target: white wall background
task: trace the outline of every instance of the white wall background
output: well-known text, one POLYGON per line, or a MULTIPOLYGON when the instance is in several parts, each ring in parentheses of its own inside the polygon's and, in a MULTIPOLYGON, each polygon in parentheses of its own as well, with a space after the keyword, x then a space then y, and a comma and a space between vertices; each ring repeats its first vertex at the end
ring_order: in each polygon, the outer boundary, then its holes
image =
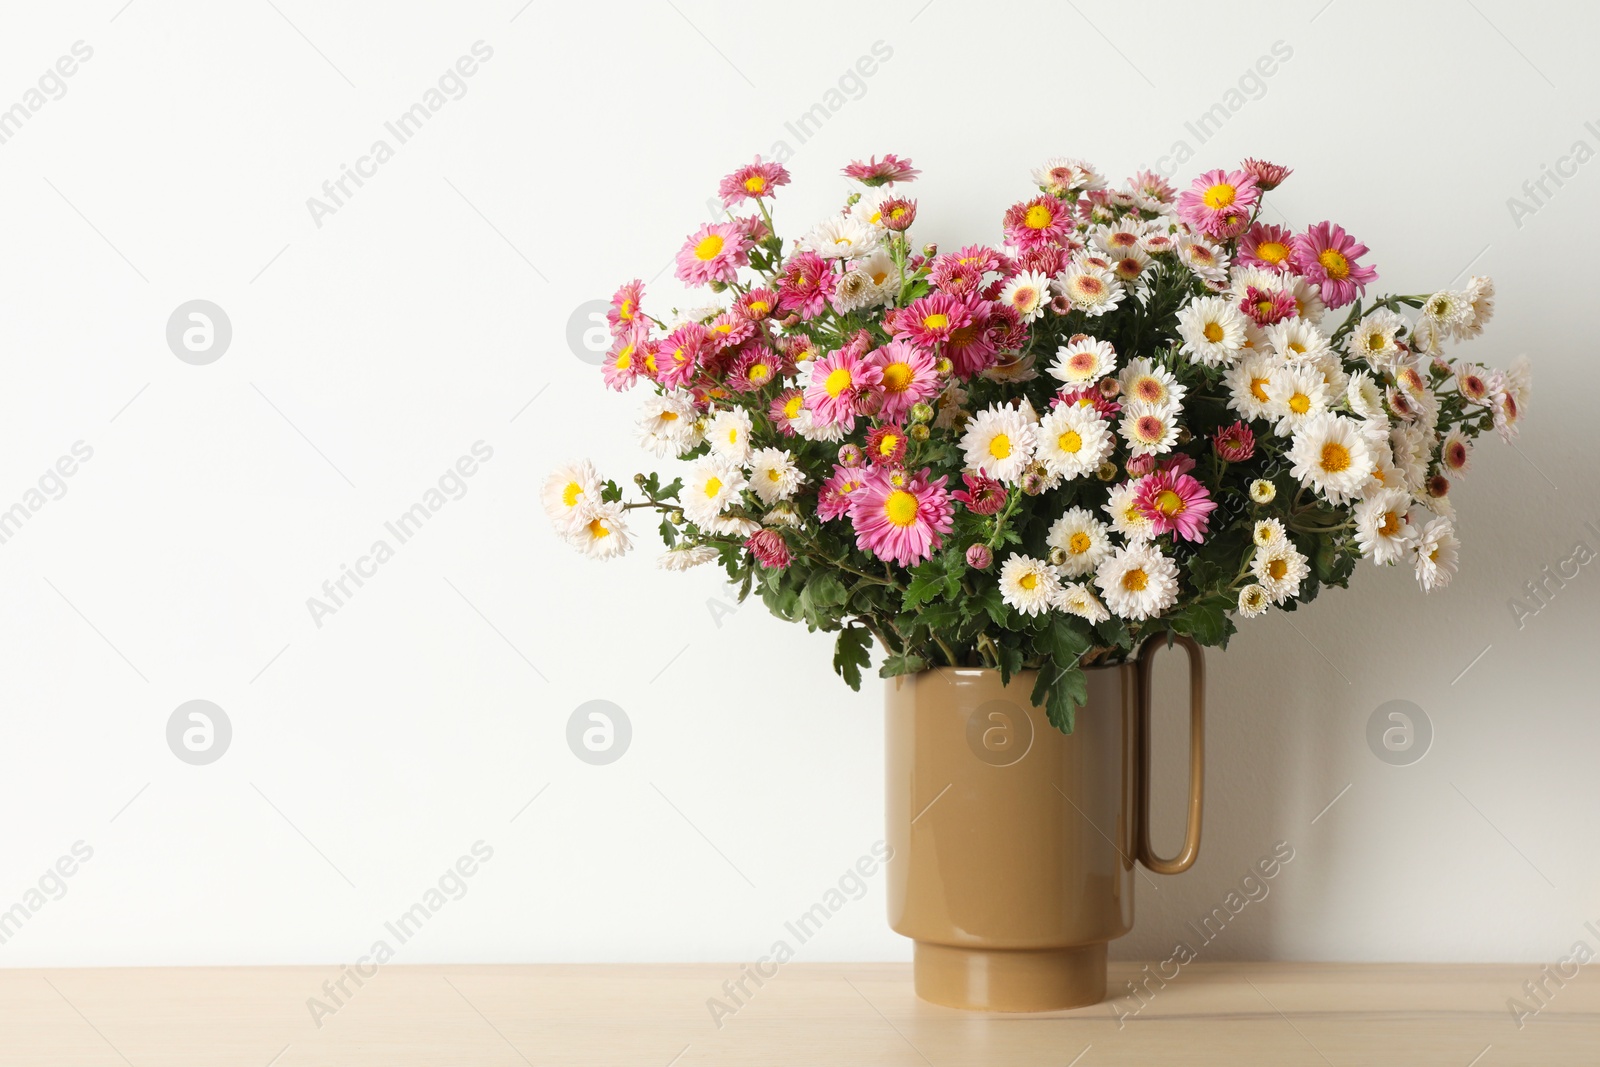
MULTIPOLYGON (((848 158, 894 150, 917 161, 924 241, 996 240, 1001 210, 1028 192, 1027 168, 1050 153, 1083 154, 1120 176, 1186 142, 1196 155, 1179 177, 1255 153, 1298 168, 1273 203, 1298 226, 1332 216, 1370 244, 1388 290, 1425 292, 1478 272, 1497 277, 1501 309, 1474 356, 1501 365, 1530 352, 1537 397, 1518 450, 1485 441, 1460 489, 1464 570, 1450 590, 1425 599, 1405 574, 1369 572, 1290 618, 1266 618, 1211 660, 1210 796, 1203 858, 1187 876, 1139 886, 1139 923, 1119 953, 1158 956, 1280 839, 1297 851, 1271 891, 1206 951, 1210 958, 1544 961, 1561 955, 1599 913, 1593 652, 1600 579, 1588 566, 1520 629, 1507 601, 1582 541, 1599 551, 1592 316, 1600 162, 1586 165, 1519 227, 1505 201, 1580 140, 1600 149, 1594 11, 1584 4, 1302 2, 1229 6, 820 2, 795 8, 687 0, 626 5, 102 1, 7 8, 0 38, 1 108, 81 40, 94 55, 0 147, 0 509, 18 501, 79 440, 94 456, 0 548, 0 910, 18 901, 80 839, 94 854, 0 949, 0 966, 350 962, 479 839, 494 856, 399 956, 401 961, 752 960, 882 835, 880 693, 850 694, 830 675, 828 644, 748 606, 722 618, 714 575, 661 575, 645 556, 606 566, 577 560, 550 535, 535 496, 551 463, 584 453, 621 478, 649 460, 630 444, 635 398, 609 395, 567 340, 574 309, 666 266, 724 172, 782 139, 794 151, 779 221, 794 229, 838 201, 848 158), (427 527, 319 629, 305 603, 480 440, 494 455, 427 527), (430 122, 319 228, 305 206, 480 39, 494 54, 430 122), (230 349, 207 367, 179 362, 163 336, 172 309, 197 297, 219 303, 234 327, 230 349), (1390 767, 1367 749, 1367 717, 1393 698, 1421 706, 1436 735, 1421 763, 1390 767), (568 715, 594 698, 626 708, 634 741, 620 762, 587 766, 564 743, 568 715), (191 698, 225 708, 234 738, 219 762, 190 767, 167 749, 167 718, 191 698), (879 40, 893 55, 810 141, 785 130, 879 40), (1203 146, 1187 127, 1280 40, 1293 55, 1203 146)), ((904 959, 909 946, 885 928, 881 877, 802 951, 801 959, 904 959)))

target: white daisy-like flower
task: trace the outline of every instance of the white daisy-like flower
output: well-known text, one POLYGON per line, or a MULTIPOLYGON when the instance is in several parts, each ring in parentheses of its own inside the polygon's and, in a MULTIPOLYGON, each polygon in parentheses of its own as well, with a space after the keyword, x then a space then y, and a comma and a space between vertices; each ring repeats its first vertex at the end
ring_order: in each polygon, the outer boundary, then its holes
POLYGON ((1178 313, 1178 326, 1183 342, 1180 350, 1194 362, 1214 367, 1232 364, 1245 344, 1247 319, 1235 306, 1220 297, 1203 296, 1192 301, 1178 313))
POLYGON ((568 534, 568 539, 588 556, 595 559, 615 558, 627 552, 632 546, 625 519, 626 513, 621 502, 602 502, 595 500, 583 505, 581 517, 568 534))
POLYGON ((761 524, 751 519, 737 516, 717 515, 701 525, 707 532, 718 535, 739 537, 742 541, 762 529, 761 524))
POLYGON ((982 471, 990 477, 1016 485, 1033 456, 1035 447, 1034 429, 1028 418, 1016 409, 1002 406, 990 406, 972 417, 960 442, 967 467, 982 471))
POLYGON ((1287 533, 1281 521, 1275 518, 1268 518, 1255 522, 1251 536, 1256 547, 1265 547, 1275 543, 1287 541, 1287 533))
POLYGON ((1257 266, 1236 266, 1229 273, 1228 297, 1235 303, 1242 307, 1250 287, 1269 292, 1279 292, 1285 290, 1287 283, 1285 275, 1274 269, 1257 266))
POLYGON ((1207 282, 1226 285, 1228 278, 1228 256, 1220 247, 1197 235, 1186 235, 1179 238, 1178 249, 1180 258, 1193 273, 1207 282))
POLYGON ((850 207, 848 213, 851 218, 881 231, 885 229, 882 208, 884 202, 894 198, 898 195, 892 188, 881 187, 867 190, 861 194, 860 199, 850 207))
POLYGON ((1403 489, 1384 489, 1370 495, 1355 505, 1354 514, 1357 542, 1363 556, 1380 565, 1387 565, 1401 558, 1414 540, 1417 533, 1408 518, 1411 502, 1411 496, 1403 489))
POLYGON ((863 273, 872 286, 871 296, 867 306, 874 306, 886 303, 898 295, 901 281, 898 270, 892 257, 887 252, 880 248, 852 265, 852 269, 863 273))
POLYGON ((1319 286, 1313 284, 1298 276, 1289 276, 1287 280, 1287 288, 1295 300, 1298 317, 1314 325, 1320 325, 1325 315, 1326 306, 1321 298, 1319 286))
POLYGON ((1405 318, 1387 309, 1379 309, 1363 317, 1353 329, 1346 342, 1347 348, 1354 357, 1364 360, 1375 369, 1381 371, 1389 369, 1401 352, 1397 339, 1398 333, 1406 324, 1405 318))
POLYGON ((780 501, 790 498, 805 480, 792 455, 785 449, 770 447, 757 450, 750 456, 750 487, 764 504, 770 506, 780 501))
POLYGON ((1474 276, 1469 279, 1465 294, 1472 312, 1471 318, 1467 328, 1468 336, 1478 336, 1493 316, 1495 291, 1494 284, 1491 278, 1484 276, 1474 276))
POLYGON ((1133 401, 1123 407, 1119 430, 1133 455, 1156 455, 1170 451, 1176 443, 1178 428, 1173 409, 1133 401))
POLYGON ((1057 156, 1050 158, 1031 172, 1032 181, 1044 191, 1059 197, 1071 192, 1099 190, 1105 188, 1105 180, 1092 165, 1080 158, 1057 156))
POLYGON ((1265 504, 1270 503, 1276 498, 1276 487, 1272 481, 1265 479, 1255 479, 1250 483, 1248 491, 1252 501, 1258 504, 1265 504))
POLYGON ((1144 272, 1151 259, 1150 255, 1141 248, 1136 247, 1117 253, 1108 253, 1112 258, 1111 269, 1116 277, 1126 286, 1138 283, 1139 287, 1138 294, 1141 301, 1148 283, 1144 276, 1144 272))
POLYGON ((1027 615, 1036 616, 1057 605, 1061 592, 1060 581, 1047 562, 1028 556, 1014 553, 1004 563, 999 574, 999 586, 1004 603, 1027 615))
POLYGON ((1319 362, 1333 354, 1330 342, 1316 326, 1297 318, 1291 318, 1267 327, 1265 331, 1268 345, 1275 353, 1289 363, 1304 362, 1319 362))
POLYGON ((1148 540, 1154 536, 1154 522, 1140 510, 1137 503, 1139 480, 1131 480, 1109 490, 1107 501, 1102 507, 1110 519, 1112 529, 1129 541, 1148 540))
POLYGON ((810 408, 803 408, 790 424, 796 433, 807 440, 826 443, 837 443, 843 440, 846 435, 845 423, 819 423, 816 419, 815 414, 810 408))
POLYGON ((1342 360, 1330 349, 1313 361, 1306 361, 1308 365, 1314 366, 1322 376, 1326 387, 1330 405, 1337 402, 1337 398, 1347 390, 1350 376, 1343 369, 1342 360))
POLYGON ((1066 559, 1056 568, 1066 578, 1080 578, 1094 572, 1112 549, 1108 528, 1084 507, 1072 507, 1054 522, 1047 533, 1046 544, 1053 549, 1062 549, 1066 559))
POLYGON ((1412 423, 1403 423, 1391 429, 1389 437, 1393 463, 1404 480, 1405 487, 1413 494, 1420 493, 1425 482, 1433 445, 1432 432, 1425 427, 1412 423))
POLYGON ((1054 362, 1048 367, 1048 373, 1053 377, 1071 386, 1085 386, 1098 381, 1115 368, 1116 358, 1115 350, 1110 343, 1080 334, 1070 339, 1068 344, 1058 348, 1054 362))
POLYGON ((1302 581, 1309 573, 1308 561, 1289 540, 1285 539, 1256 549, 1251 560, 1251 572, 1273 602, 1277 604, 1297 596, 1302 581))
POLYGON ((552 524, 559 533, 568 534, 585 519, 585 506, 600 503, 601 482, 591 462, 584 460, 559 467, 547 476, 542 492, 543 506, 552 524))
POLYGON ((682 543, 671 548, 657 558, 657 564, 660 569, 671 571, 683 571, 717 560, 719 553, 715 547, 704 545, 693 545, 682 543))
POLYGON ((1041 272, 1024 270, 1007 281, 1000 294, 1000 301, 1014 309, 1024 322, 1031 322, 1042 314, 1050 296, 1050 278, 1041 272))
POLYGON ((1141 357, 1131 360, 1118 375, 1122 395, 1127 402, 1137 402, 1168 409, 1175 409, 1182 401, 1187 391, 1170 372, 1150 359, 1141 357))
POLYGON ((1066 612, 1083 618, 1094 625, 1110 619, 1110 613, 1085 583, 1074 582, 1065 585, 1060 595, 1060 607, 1066 612))
POLYGON ((1091 244, 1108 254, 1108 258, 1115 260, 1127 252, 1141 249, 1141 242, 1145 232, 1145 224, 1135 216, 1128 216, 1116 222, 1098 225, 1092 228, 1088 235, 1091 244))
POLYGON ((1110 456, 1115 444, 1110 428, 1099 416, 1093 407, 1061 403, 1042 419, 1036 431, 1036 458, 1043 462, 1052 480, 1069 480, 1090 474, 1110 456))
POLYGON ((799 241, 801 249, 812 251, 825 258, 848 259, 858 258, 874 250, 880 243, 883 231, 849 215, 841 215, 825 219, 799 241))
POLYGON ((682 310, 674 309, 674 315, 669 321, 669 332, 687 324, 694 323, 705 324, 726 312, 726 307, 718 302, 709 304, 693 306, 682 310))
POLYGON ((1354 414, 1368 423, 1368 427, 1386 436, 1388 431, 1388 416, 1383 404, 1383 392, 1372 376, 1363 371, 1350 377, 1345 394, 1348 407, 1354 414))
POLYGON ((1472 440, 1458 429, 1453 429, 1444 436, 1440 446, 1440 462, 1444 469, 1454 476, 1469 471, 1472 440))
POLYGON ((679 389, 668 393, 646 396, 637 430, 639 443, 647 450, 660 457, 676 457, 696 447, 703 437, 696 410, 689 394, 679 389))
POLYGON ((1176 602, 1178 590, 1178 572, 1174 561, 1149 542, 1137 542, 1119 549, 1102 561, 1097 571, 1095 583, 1101 590, 1106 605, 1118 616, 1137 621, 1158 616, 1176 602))
POLYGON ((747 482, 743 470, 713 454, 698 460, 693 466, 679 496, 685 516, 695 524, 704 527, 721 514, 728 504, 738 499, 747 482))
POLYGON ((1124 295, 1123 287, 1110 269, 1080 260, 1065 269, 1053 283, 1054 290, 1069 301, 1073 308, 1093 317, 1103 315, 1117 307, 1124 295))
POLYGON ((1443 336, 1458 340, 1468 337, 1474 315, 1471 301, 1466 293, 1447 290, 1442 290, 1429 297, 1419 310, 1419 315, 1443 336))
POLYGON ((1438 517, 1429 521, 1419 532, 1415 545, 1415 574, 1425 593, 1448 585, 1457 569, 1459 542, 1454 532, 1454 527, 1450 518, 1438 517))
POLYGON ((764 525, 775 527, 797 528, 803 525, 803 519, 793 502, 789 501, 780 501, 769 509, 761 520, 764 525))
POLYGON ((1263 586, 1252 582, 1241 589, 1238 600, 1238 609, 1241 616, 1245 618, 1252 618, 1257 617, 1266 612, 1271 605, 1271 598, 1263 586))
POLYGON ((871 306, 878 302, 879 293, 865 272, 853 265, 837 278, 831 298, 834 308, 841 314, 871 306))
POLYGON ((1324 413, 1304 422, 1295 433, 1287 456, 1292 461, 1291 473, 1304 485, 1316 488, 1333 504, 1344 504, 1360 492, 1373 470, 1371 450, 1356 421, 1331 413, 1324 413))
POLYGON ((1275 419, 1274 431, 1280 436, 1290 436, 1301 426, 1326 412, 1329 406, 1327 386, 1321 371, 1314 365, 1281 365, 1271 375, 1266 389, 1270 402, 1268 417, 1275 419))
POLYGON ((750 437, 752 422, 750 414, 742 408, 731 408, 715 412, 711 417, 706 427, 705 435, 713 454, 733 464, 744 465, 749 458, 751 447, 750 437))
POLYGON ((1225 372, 1224 382, 1229 391, 1228 407, 1246 419, 1272 418, 1273 407, 1268 388, 1273 374, 1282 364, 1274 355, 1258 352, 1247 352, 1225 372))

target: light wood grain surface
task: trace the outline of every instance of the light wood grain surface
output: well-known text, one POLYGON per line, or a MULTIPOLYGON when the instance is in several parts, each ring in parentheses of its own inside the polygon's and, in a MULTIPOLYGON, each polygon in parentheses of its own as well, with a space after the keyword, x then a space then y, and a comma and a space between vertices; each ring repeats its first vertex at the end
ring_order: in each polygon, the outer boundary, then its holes
MULTIPOLYGON (((1119 1020, 1110 1005, 1032 1016, 966 1014, 920 1002, 912 993, 908 964, 790 964, 771 977, 717 1026, 706 1002, 715 997, 734 1007, 721 985, 741 977, 739 965, 698 965, 383 967, 336 1003, 321 987, 341 974, 334 967, 0 971, 0 1063, 8 1067, 518 1067, 522 1065, 633 1065, 641 1067, 848 1065, 1100 1067, 1161 1064, 1293 1067, 1579 1065, 1600 1064, 1600 981, 1583 971, 1560 987, 1536 966, 1193 964, 1162 989, 1151 979, 1143 1010, 1119 1020), (1506 1003, 1513 996, 1535 1008, 1522 983, 1544 981, 1544 1008, 1518 1025, 1506 1003), (336 1010, 315 1024, 306 1001, 314 996, 336 1010)), ((1112 964, 1113 990, 1142 977, 1138 965, 1112 964)), ((1123 998, 1116 1006, 1129 1013, 1140 1001, 1123 998)))

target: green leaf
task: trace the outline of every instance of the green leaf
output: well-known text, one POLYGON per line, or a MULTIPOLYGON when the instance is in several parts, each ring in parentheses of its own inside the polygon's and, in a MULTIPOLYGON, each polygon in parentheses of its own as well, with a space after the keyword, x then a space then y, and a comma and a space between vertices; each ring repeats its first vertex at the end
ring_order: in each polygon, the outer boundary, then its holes
POLYGON ((848 598, 848 591, 842 581, 831 573, 819 572, 808 581, 806 588, 811 604, 819 609, 842 607, 848 598))
POLYGON ((1049 624, 1038 640, 1038 645, 1059 665, 1077 665, 1080 656, 1093 646, 1094 641, 1085 624, 1074 617, 1052 612, 1049 624))
POLYGON ((1007 627, 1007 616, 1008 610, 1004 602, 998 585, 986 587, 970 600, 972 608, 975 613, 980 610, 986 613, 996 626, 1003 628, 1007 627))
POLYGON ((676 529, 670 521, 664 518, 659 528, 660 535, 665 545, 669 548, 673 547, 676 543, 677 539, 677 533, 676 529))
POLYGON ((850 626, 840 630, 836 643, 833 665, 834 669, 854 690, 859 691, 861 683, 861 669, 870 665, 870 647, 872 640, 871 632, 864 626, 850 626))
POLYGON ((941 559, 933 558, 912 570, 910 582, 905 592, 902 607, 903 611, 911 611, 919 605, 931 602, 946 594, 946 573, 941 559))
POLYGON ((917 673, 928 668, 928 662, 921 657, 913 654, 893 655, 886 658, 880 668, 879 673, 881 677, 887 678, 900 675, 917 673))
POLYGON ((1076 709, 1087 702, 1087 677, 1081 668, 1074 662, 1071 666, 1064 668, 1059 664, 1044 673, 1054 673, 1045 709, 1049 722, 1064 734, 1071 734, 1075 727, 1076 709))

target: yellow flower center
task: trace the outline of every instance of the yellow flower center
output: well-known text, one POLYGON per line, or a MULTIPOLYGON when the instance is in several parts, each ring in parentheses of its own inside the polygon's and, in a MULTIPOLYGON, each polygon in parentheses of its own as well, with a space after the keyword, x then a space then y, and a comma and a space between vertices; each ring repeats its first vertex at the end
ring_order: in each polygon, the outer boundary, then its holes
POLYGON ((1337 442, 1329 442, 1323 445, 1321 453, 1321 468, 1328 473, 1340 473, 1351 467, 1351 456, 1349 450, 1343 445, 1337 442))
POLYGON ((614 360, 614 367, 620 371, 625 371, 631 368, 632 362, 632 354, 634 350, 634 346, 630 344, 623 347, 614 360))
POLYGON ((1079 452, 1082 446, 1082 437, 1074 430, 1068 429, 1059 436, 1057 444, 1060 450, 1069 454, 1079 452))
POLYGON ((1256 377, 1251 379, 1250 390, 1251 395, 1257 400, 1264 403, 1270 400, 1265 388, 1270 379, 1263 377, 1256 377))
POLYGON ((1031 591, 1037 587, 1039 580, 1038 574, 1031 571, 1026 573, 1019 578, 1018 583, 1025 590, 1031 591))
POLYGON ((621 321, 633 321, 633 315, 634 303, 631 297, 623 300, 618 309, 618 316, 621 321))
POLYGON ((901 440, 896 435, 890 434, 885 434, 879 443, 878 448, 880 456, 892 456, 899 446, 901 440))
POLYGON ((1135 592, 1142 591, 1147 587, 1148 577, 1144 569, 1136 567, 1126 572, 1122 577, 1121 584, 1124 590, 1135 592))
POLYGON ((886 392, 893 393, 899 393, 905 391, 911 384, 913 377, 913 371, 909 364, 902 362, 895 362, 887 365, 883 368, 881 382, 886 392))
POLYGON ((1157 510, 1162 514, 1169 517, 1181 513, 1184 509, 1184 505, 1180 496, 1172 490, 1165 490, 1157 495, 1155 502, 1157 510))
POLYGON ((989 443, 988 450, 993 458, 1000 459, 1005 459, 1011 454, 1012 446, 1008 435, 1001 433, 994 436, 989 443))
POLYGON ((1203 335, 1208 342, 1215 343, 1220 342, 1223 338, 1225 334, 1224 329, 1215 321, 1204 324, 1203 335))
POLYGON ((1037 204, 1028 208, 1025 214, 1024 223, 1028 228, 1035 230, 1042 230, 1051 225, 1054 216, 1047 206, 1037 204))
POLYGON ((797 418, 803 406, 803 397, 796 395, 786 401, 783 409, 785 417, 791 420, 797 418))
POLYGON ((1203 200, 1206 206, 1214 210, 1219 210, 1232 205, 1236 197, 1236 190, 1233 185, 1226 183, 1218 183, 1209 187, 1203 195, 1203 200))
POLYGON ((576 505, 583 492, 583 488, 581 484, 574 481, 568 483, 563 490, 562 499, 565 506, 570 508, 576 505))
POLYGON ((611 535, 611 532, 600 519, 594 519, 589 522, 587 527, 589 535, 597 540, 611 535))
POLYGON ((1258 245, 1255 253, 1258 258, 1275 265, 1281 264, 1289 258, 1289 248, 1280 242, 1268 241, 1258 245))
POLYGON ((775 483, 780 481, 782 477, 782 471, 776 467, 770 467, 767 472, 768 480, 775 483))
POLYGON ((737 444, 739 439, 739 433, 737 427, 733 428, 730 428, 727 435, 728 444, 737 444))
POLYGON ((723 237, 714 233, 704 236, 695 246, 693 252, 696 258, 702 261, 708 261, 716 257, 723 249, 725 242, 723 237))
POLYGON ((852 385, 852 379, 849 370, 843 367, 832 370, 825 380, 824 387, 830 397, 836 399, 847 389, 852 385))
POLYGON ((1268 574, 1271 579, 1275 581, 1283 579, 1286 575, 1288 570, 1288 563, 1284 558, 1278 557, 1269 561, 1266 568, 1268 574))
POLYGON ((1332 248, 1321 251, 1317 259, 1330 277, 1336 280, 1342 280, 1350 274, 1350 267, 1348 259, 1340 252, 1332 248))
POLYGON ((1378 532, 1384 537, 1394 537, 1401 531, 1402 525, 1398 515, 1393 511, 1389 511, 1385 513, 1383 524, 1378 528, 1378 532))
POLYGON ((923 324, 925 328, 932 330, 938 330, 947 328, 949 324, 948 316, 942 313, 934 313, 927 316, 923 319, 923 324))
POLYGON ((671 422, 676 420, 680 417, 676 412, 670 411, 663 411, 657 418, 662 422, 671 422))
POLYGON ((903 490, 896 490, 887 497, 884 504, 884 512, 890 523, 902 528, 912 525, 916 520, 919 508, 917 496, 903 490))
POLYGON ((747 178, 743 184, 747 192, 754 194, 758 194, 765 190, 767 186, 766 179, 759 174, 755 174, 747 178))
POLYGON ((760 363, 756 363, 751 365, 747 372, 747 380, 754 382, 764 381, 770 376, 770 369, 767 365, 760 363))
POLYGON ((722 480, 714 475, 708 479, 703 488, 704 494, 707 498, 714 498, 719 494, 723 486, 722 480))
POLYGON ((1082 531, 1077 531, 1072 534, 1067 546, 1069 551, 1073 554, 1083 554, 1089 551, 1092 546, 1092 540, 1088 534, 1082 531))
POLYGON ((1291 412, 1298 414, 1306 414, 1309 410, 1311 401, 1307 395, 1296 391, 1290 398, 1287 405, 1291 412))

